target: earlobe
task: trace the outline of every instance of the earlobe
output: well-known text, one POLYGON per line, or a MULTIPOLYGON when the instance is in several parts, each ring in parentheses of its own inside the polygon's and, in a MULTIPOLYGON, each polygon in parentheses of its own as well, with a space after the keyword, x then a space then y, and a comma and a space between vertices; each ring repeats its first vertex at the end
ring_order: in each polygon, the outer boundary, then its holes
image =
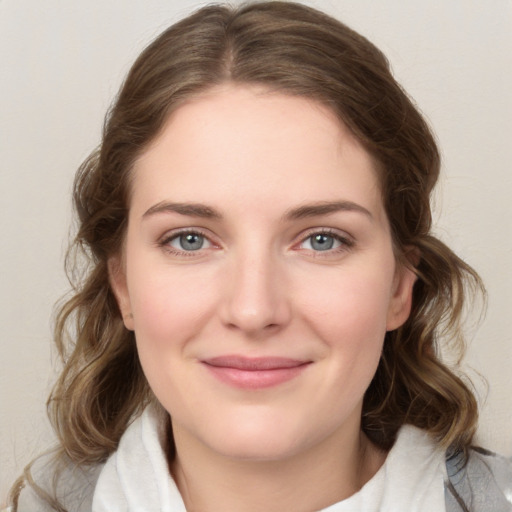
POLYGON ((134 324, 132 310, 127 286, 126 275, 121 258, 117 256, 109 258, 108 263, 108 268, 109 282, 117 301, 120 312, 122 316, 125 327, 129 330, 134 330, 134 324))
POLYGON ((412 305, 412 299, 414 283, 416 282, 417 276, 413 269, 408 266, 401 266, 396 272, 393 295, 390 302, 387 319, 386 330, 391 331, 396 329, 403 325, 409 317, 412 305))

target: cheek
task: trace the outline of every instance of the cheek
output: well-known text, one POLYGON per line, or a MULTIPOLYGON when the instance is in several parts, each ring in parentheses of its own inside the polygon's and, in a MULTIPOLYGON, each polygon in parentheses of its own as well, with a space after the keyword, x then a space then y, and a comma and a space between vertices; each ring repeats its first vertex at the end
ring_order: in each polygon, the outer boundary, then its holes
POLYGON ((189 280, 173 273, 155 275, 143 270, 141 274, 141 279, 134 280, 130 289, 134 319, 135 332, 144 343, 167 346, 190 336, 200 322, 211 302, 208 291, 196 289, 197 282, 189 280))
POLYGON ((185 377, 180 377, 183 370, 182 365, 176 363, 186 357, 188 344, 197 334, 201 320, 201 313, 205 308, 200 304, 207 299, 203 293, 192 293, 189 281, 189 288, 177 277, 172 278, 162 271, 155 275, 142 269, 139 274, 142 279, 135 279, 136 273, 132 272, 132 281, 130 290, 134 320, 134 329, 138 354, 144 373, 153 392, 168 410, 175 409, 177 404, 186 401, 182 396, 184 391, 180 385, 185 377))
POLYGON ((379 361, 386 332, 387 315, 390 302, 392 283, 392 272, 381 265, 376 267, 353 268, 336 272, 324 281, 325 286, 321 288, 317 279, 315 287, 307 286, 309 293, 304 294, 302 307, 307 323, 324 345, 324 349, 333 363, 330 367, 332 380, 342 381, 339 385, 351 387, 356 395, 364 391, 374 375, 379 361))
POLYGON ((349 268, 326 275, 323 280, 313 279, 305 285, 301 294, 303 298, 301 309, 307 314, 309 321, 326 334, 326 339, 337 340, 342 334, 346 343, 359 344, 367 339, 370 343, 375 336, 383 337, 386 331, 386 325, 387 315, 390 303, 392 280, 389 272, 372 271, 370 266, 370 270, 366 269, 349 268))

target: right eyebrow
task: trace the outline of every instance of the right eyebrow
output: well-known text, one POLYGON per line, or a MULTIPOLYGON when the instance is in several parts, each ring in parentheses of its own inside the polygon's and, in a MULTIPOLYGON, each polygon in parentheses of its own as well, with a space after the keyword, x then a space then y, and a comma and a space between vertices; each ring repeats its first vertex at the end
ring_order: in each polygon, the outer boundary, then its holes
POLYGON ((360 205, 351 201, 341 200, 339 201, 323 201, 306 204, 290 210, 285 214, 284 218, 288 220, 295 220, 305 218, 332 214, 341 211, 355 212, 363 214, 371 220, 373 219, 371 212, 367 209, 360 205))
POLYGON ((159 213, 177 213, 181 215, 188 216, 211 219, 221 220, 222 216, 218 211, 211 207, 200 203, 179 203, 166 201, 162 201, 151 207, 142 215, 143 219, 159 213))

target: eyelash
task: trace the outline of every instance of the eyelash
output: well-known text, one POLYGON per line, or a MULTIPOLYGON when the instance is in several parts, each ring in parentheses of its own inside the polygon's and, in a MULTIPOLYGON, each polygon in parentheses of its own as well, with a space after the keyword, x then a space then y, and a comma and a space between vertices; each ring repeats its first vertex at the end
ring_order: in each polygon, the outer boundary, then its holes
POLYGON ((213 247, 218 246, 213 243, 208 235, 203 231, 199 229, 195 228, 185 228, 180 230, 172 232, 166 235, 158 242, 158 246, 165 250, 168 253, 175 256, 188 257, 197 257, 199 253, 201 253, 202 249, 194 251, 184 251, 178 250, 171 246, 170 242, 176 239, 181 236, 186 235, 195 235, 200 236, 207 240, 213 247))
MULTIPOLYGON (((352 249, 355 244, 354 240, 347 236, 343 236, 336 230, 328 228, 313 229, 302 235, 298 243, 294 244, 294 247, 300 246, 315 236, 323 235, 328 237, 332 237, 335 241, 340 243, 339 247, 323 251, 307 249, 301 249, 310 252, 316 257, 328 257, 352 249)), ((199 249, 195 251, 178 250, 170 245, 172 241, 183 235, 195 235, 200 236, 207 240, 213 247, 219 247, 211 240, 210 236, 200 229, 194 228, 185 228, 166 235, 158 242, 158 246, 165 250, 168 253, 175 256, 196 257, 201 253, 203 249, 199 249)))
POLYGON ((305 235, 302 235, 299 242, 295 246, 304 244, 307 240, 311 239, 315 236, 323 235, 328 237, 332 237, 335 241, 340 243, 340 246, 336 248, 323 251, 316 251, 308 249, 301 249, 312 253, 313 257, 318 258, 326 258, 338 255, 341 253, 348 251, 354 247, 355 243, 353 239, 347 236, 343 236, 336 230, 328 228, 317 228, 308 231, 305 235))

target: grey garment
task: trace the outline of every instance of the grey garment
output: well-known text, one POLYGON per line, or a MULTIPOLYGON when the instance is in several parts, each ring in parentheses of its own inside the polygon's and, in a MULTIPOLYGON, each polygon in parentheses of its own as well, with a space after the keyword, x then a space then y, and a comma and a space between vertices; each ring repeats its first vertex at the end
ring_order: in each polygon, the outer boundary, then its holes
MULTIPOLYGON (((505 458, 480 449, 472 449, 466 465, 463 453, 448 458, 446 465, 449 479, 445 486, 446 512, 512 512, 512 459, 505 458)), ((64 470, 62 478, 57 486, 57 495, 64 508, 70 512, 91 512, 92 498, 96 482, 103 465, 94 466, 86 470, 73 467, 69 464, 64 470)), ((45 502, 27 485, 21 494, 19 503, 18 512, 51 512, 55 510, 45 502)), ((44 458, 37 461, 34 468, 39 486, 52 494, 52 461, 44 458)))
MULTIPOLYGON (((61 506, 68 512, 92 512, 92 498, 95 486, 103 465, 99 464, 85 468, 78 467, 67 460, 58 465, 50 453, 36 459, 31 470, 31 474, 39 491, 52 497, 56 496, 61 506), (55 482, 54 475, 58 472, 60 476, 55 482)), ((19 497, 17 512, 55 512, 55 508, 50 505, 29 483, 26 483, 19 497)))
POLYGON ((467 460, 463 452, 447 458, 447 466, 448 481, 445 486, 446 512, 512 512, 512 460, 479 448, 474 448, 470 450, 467 460))

